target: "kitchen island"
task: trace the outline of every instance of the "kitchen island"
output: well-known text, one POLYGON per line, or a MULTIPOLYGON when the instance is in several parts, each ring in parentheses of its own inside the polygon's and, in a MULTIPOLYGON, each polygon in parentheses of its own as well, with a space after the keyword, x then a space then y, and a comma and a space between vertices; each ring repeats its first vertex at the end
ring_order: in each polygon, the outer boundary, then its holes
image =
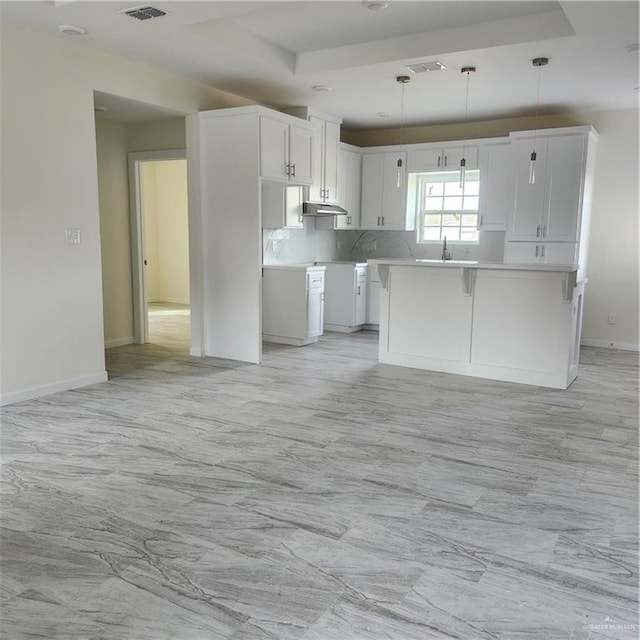
POLYGON ((378 269, 381 284, 379 362, 396 365, 562 389, 566 388, 577 378, 583 297, 585 281, 578 281, 578 266, 572 265, 483 263, 470 261, 400 260, 369 260, 370 267, 378 269))

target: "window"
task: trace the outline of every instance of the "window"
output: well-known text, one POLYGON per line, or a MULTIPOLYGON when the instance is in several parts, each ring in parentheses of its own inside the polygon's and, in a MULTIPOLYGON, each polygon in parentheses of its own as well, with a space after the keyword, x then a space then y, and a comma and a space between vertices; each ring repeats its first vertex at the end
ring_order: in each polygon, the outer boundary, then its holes
POLYGON ((480 179, 478 170, 467 170, 465 176, 464 188, 460 187, 460 171, 421 173, 411 174, 409 178, 410 199, 415 206, 418 235, 418 242, 440 242, 446 237, 447 241, 455 241, 475 243, 479 241, 478 228, 478 210, 480 179))

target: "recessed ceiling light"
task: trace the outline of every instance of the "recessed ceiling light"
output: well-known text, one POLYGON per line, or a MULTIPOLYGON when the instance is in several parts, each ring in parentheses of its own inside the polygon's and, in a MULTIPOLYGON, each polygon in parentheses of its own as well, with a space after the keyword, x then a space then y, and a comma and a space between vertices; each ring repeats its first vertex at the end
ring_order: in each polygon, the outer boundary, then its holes
POLYGON ((392 114, 389 112, 378 112, 377 115, 378 117, 383 118, 390 118, 392 114))
POLYGON ((368 9, 374 11, 378 11, 386 9, 389 5, 389 1, 379 0, 363 0, 363 5, 368 9))
POLYGON ((81 36, 86 34, 86 30, 80 26, 74 25, 59 25, 58 30, 65 35, 72 36, 81 36))
POLYGON ((332 91, 332 87, 327 85, 316 85, 312 86, 312 89, 317 92, 328 92, 332 91))

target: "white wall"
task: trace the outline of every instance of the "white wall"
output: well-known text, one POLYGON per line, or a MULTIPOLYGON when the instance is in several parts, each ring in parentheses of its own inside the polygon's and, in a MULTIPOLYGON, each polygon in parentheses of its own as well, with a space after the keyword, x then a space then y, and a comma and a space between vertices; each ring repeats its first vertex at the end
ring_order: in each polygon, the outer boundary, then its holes
MULTIPOLYGON (((639 186, 638 171, 640 111, 634 110, 543 116, 538 119, 538 127, 545 128, 584 125, 593 125, 599 134, 592 208, 587 271, 589 282, 586 287, 583 323, 583 343, 600 346, 637 349, 640 341, 639 310, 638 195, 639 186), (612 313, 617 315, 617 325, 609 325, 606 318, 612 313)), ((512 118, 480 122, 472 122, 465 125, 442 125, 404 128, 404 143, 455 140, 509 135, 510 131, 534 129, 534 118, 512 118)), ((343 141, 362 146, 373 146, 399 143, 399 129, 343 131, 343 141)))
POLYGON ((58 35, 47 35, 1 23, 0 89, 2 94, 1 205, 1 247, 2 285, 0 347, 2 355, 0 389, 2 404, 105 379, 99 212, 93 96, 94 89, 185 113, 250 102, 151 67, 89 49, 58 35), (68 247, 64 241, 66 228, 80 228, 82 244, 68 247))
POLYGON ((149 302, 167 302, 183 304, 189 304, 188 208, 187 203, 187 181, 186 160, 145 162, 141 164, 141 183, 143 211, 145 231, 145 259, 147 259, 147 298, 149 302))

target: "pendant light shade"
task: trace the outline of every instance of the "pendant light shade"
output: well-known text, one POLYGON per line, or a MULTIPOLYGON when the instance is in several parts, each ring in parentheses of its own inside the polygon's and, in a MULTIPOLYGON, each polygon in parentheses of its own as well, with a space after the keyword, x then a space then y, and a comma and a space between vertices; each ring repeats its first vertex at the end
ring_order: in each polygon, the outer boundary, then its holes
MULTIPOLYGON (((476 68, 472 66, 468 66, 461 69, 462 74, 466 75, 465 109, 464 116, 464 121, 466 125, 468 114, 469 83, 469 78, 471 74, 476 72, 476 68)), ((463 141, 463 146, 462 157, 460 163, 460 179, 459 183, 460 189, 464 189, 466 166, 466 137, 463 141)))
MULTIPOLYGON (((407 75, 400 75, 395 78, 397 83, 401 84, 401 116, 400 139, 400 151, 402 150, 404 121, 404 88, 411 78, 407 75)), ((400 188, 402 183, 403 162, 400 153, 397 162, 397 188, 400 188)))
POLYGON ((530 157, 529 182, 530 185, 535 184, 535 177, 537 156, 536 149, 537 127, 540 92, 541 68, 549 63, 549 59, 545 57, 539 57, 532 60, 532 65, 538 68, 537 90, 535 115, 534 122, 534 131, 532 151, 530 157))

